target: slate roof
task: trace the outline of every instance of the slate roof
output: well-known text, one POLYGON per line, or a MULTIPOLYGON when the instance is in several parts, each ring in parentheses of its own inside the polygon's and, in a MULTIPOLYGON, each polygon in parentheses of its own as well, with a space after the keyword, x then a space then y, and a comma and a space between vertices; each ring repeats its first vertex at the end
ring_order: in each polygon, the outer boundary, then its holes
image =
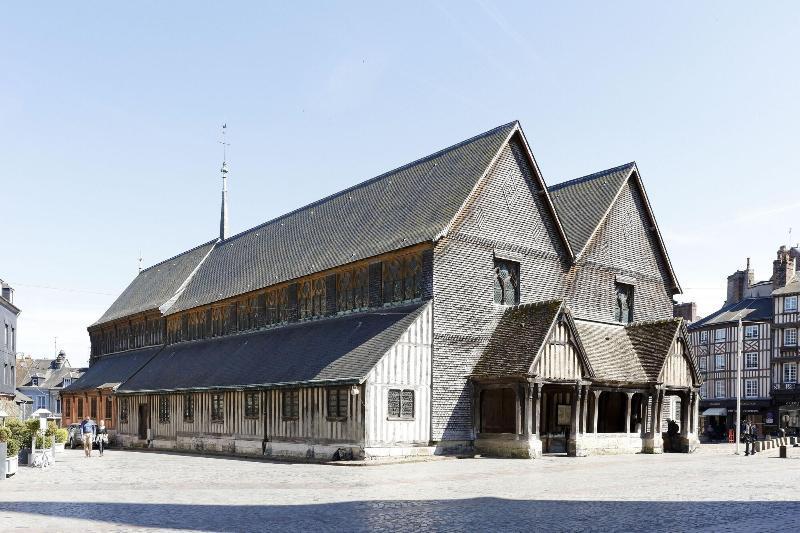
POLYGON ((563 226, 572 249, 578 254, 583 250, 610 208, 619 191, 635 168, 635 163, 631 162, 623 165, 558 184, 549 187, 550 196, 563 226))
POLYGON ((793 294, 800 293, 800 281, 796 277, 795 280, 789 283, 785 286, 774 290, 771 294, 776 295, 793 294))
POLYGON ((156 346, 116 353, 104 356, 91 365, 82 377, 62 390, 68 393, 96 389, 105 383, 122 383, 136 373, 158 353, 162 350, 163 346, 156 346))
POLYGON ((711 314, 691 324, 689 329, 692 330, 708 326, 730 323, 736 321, 740 318, 744 321, 771 321, 773 317, 773 301, 771 296, 767 297, 749 298, 744 299, 739 302, 725 306, 711 314))
POLYGON ((512 122, 391 171, 227 239, 217 245, 167 314, 177 312, 348 263, 433 239, 447 228, 518 123, 512 122))
POLYGON ((624 326, 576 320, 575 325, 589 361, 597 379, 618 382, 636 382, 643 383, 648 381, 648 377, 637 354, 633 343, 624 326))
POLYGON ((502 316, 472 373, 477 376, 498 376, 527 375, 554 322, 563 308, 563 304, 559 299, 515 306, 506 310, 502 316))
POLYGON ((102 316, 93 325, 99 324, 134 314, 157 309, 172 299, 207 255, 214 245, 215 241, 211 241, 167 260, 142 270, 102 316))
POLYGON ((362 381, 373 367, 423 311, 428 302, 421 302, 414 305, 380 310, 288 325, 273 329, 213 339, 175 344, 166 347, 143 368, 118 388, 118 392, 156 391, 257 386, 277 386, 293 384, 323 382, 356 383, 362 381))

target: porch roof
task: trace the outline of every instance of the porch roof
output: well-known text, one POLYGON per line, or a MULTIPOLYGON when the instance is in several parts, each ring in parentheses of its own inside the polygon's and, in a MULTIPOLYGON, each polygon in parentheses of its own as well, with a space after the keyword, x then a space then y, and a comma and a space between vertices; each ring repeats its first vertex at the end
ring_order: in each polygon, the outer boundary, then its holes
POLYGON ((179 343, 167 346, 140 371, 117 388, 118 393, 137 392, 284 386, 313 383, 357 383, 363 380, 372 368, 393 345, 424 310, 428 302, 421 302, 412 305, 299 323, 257 332, 204 340, 179 343))
POLYGON ((637 353, 635 347, 624 326, 575 320, 575 325, 587 356, 597 379, 618 382, 632 382, 643 383, 649 380, 637 353))
POLYGON ((552 325, 562 309, 563 303, 558 300, 553 300, 513 306, 505 311, 493 332, 487 345, 473 371, 473 376, 497 376, 524 375, 529 372, 535 358, 547 338, 552 325))
POLYGON ((98 389, 109 383, 118 383, 123 382, 132 376, 151 360, 155 355, 161 351, 162 346, 155 346, 107 355, 100 358, 90 366, 83 376, 62 391, 66 393, 79 392, 98 389))

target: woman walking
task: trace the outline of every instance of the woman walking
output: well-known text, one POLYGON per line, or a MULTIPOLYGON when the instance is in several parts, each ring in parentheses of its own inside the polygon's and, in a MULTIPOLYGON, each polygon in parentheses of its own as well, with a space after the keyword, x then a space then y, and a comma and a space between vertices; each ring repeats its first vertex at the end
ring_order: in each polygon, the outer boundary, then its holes
POLYGON ((102 457, 104 452, 104 448, 108 442, 108 431, 105 425, 103 420, 101 419, 98 426, 96 430, 96 439, 100 456, 102 457))

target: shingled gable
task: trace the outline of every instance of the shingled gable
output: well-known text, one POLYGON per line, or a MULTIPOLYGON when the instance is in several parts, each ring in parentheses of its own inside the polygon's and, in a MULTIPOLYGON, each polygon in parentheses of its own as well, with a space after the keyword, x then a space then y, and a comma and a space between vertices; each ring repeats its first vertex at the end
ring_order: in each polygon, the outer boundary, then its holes
POLYGON ((541 190, 566 248, 571 255, 568 241, 558 221, 544 183, 517 121, 499 127, 369 180, 227 239, 217 245, 167 314, 174 313, 324 270, 420 243, 434 241, 446 235, 453 222, 465 207, 511 138, 518 135, 534 169, 541 190))
POLYGON ((627 333, 650 382, 657 382, 674 342, 680 338, 684 340, 684 345, 689 352, 687 362, 692 371, 694 380, 700 382, 699 372, 694 362, 694 358, 691 354, 691 345, 688 341, 688 334, 685 323, 682 318, 673 318, 664 320, 636 323, 626 327, 627 333))
POLYGON ((390 308, 288 325, 284 327, 225 337, 174 344, 164 348, 142 369, 118 388, 119 392, 141 392, 283 386, 362 383, 372 369, 431 303, 421 302, 409 306, 390 308))
POLYGON ((97 325, 135 314, 160 309, 163 313, 165 305, 178 294, 192 274, 208 255, 216 241, 210 241, 150 267, 141 271, 101 317, 93 325, 97 325))
POLYGON ((577 257, 581 256, 616 202, 625 184, 632 178, 642 198, 651 228, 655 235, 659 250, 666 266, 673 285, 673 294, 681 294, 682 290, 675 273, 635 161, 579 178, 551 186, 549 190, 557 215, 563 225, 569 241, 577 257))
POLYGON ((526 376, 530 374, 559 321, 564 320, 576 344, 576 348, 588 375, 592 375, 592 370, 579 339, 569 310, 561 300, 551 300, 520 305, 509 308, 504 312, 472 373, 472 377, 493 377, 526 376))

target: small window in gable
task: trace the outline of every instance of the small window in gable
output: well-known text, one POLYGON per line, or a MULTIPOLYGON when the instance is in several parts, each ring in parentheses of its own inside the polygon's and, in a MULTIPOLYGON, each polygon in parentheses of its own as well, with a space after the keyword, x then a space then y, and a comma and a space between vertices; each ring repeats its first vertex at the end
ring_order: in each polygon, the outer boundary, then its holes
POLYGON ((789 296, 784 299, 784 312, 797 312, 797 303, 798 303, 796 294, 795 296, 789 296))
POLYGON ((634 288, 632 285, 621 283, 616 283, 616 293, 614 315, 616 321, 624 323, 629 323, 633 322, 634 310, 634 288))
POLYGON ((520 276, 520 267, 519 263, 512 261, 500 259, 495 259, 494 264, 494 302, 503 305, 515 305, 519 303, 520 299, 520 292, 519 288, 520 276))

